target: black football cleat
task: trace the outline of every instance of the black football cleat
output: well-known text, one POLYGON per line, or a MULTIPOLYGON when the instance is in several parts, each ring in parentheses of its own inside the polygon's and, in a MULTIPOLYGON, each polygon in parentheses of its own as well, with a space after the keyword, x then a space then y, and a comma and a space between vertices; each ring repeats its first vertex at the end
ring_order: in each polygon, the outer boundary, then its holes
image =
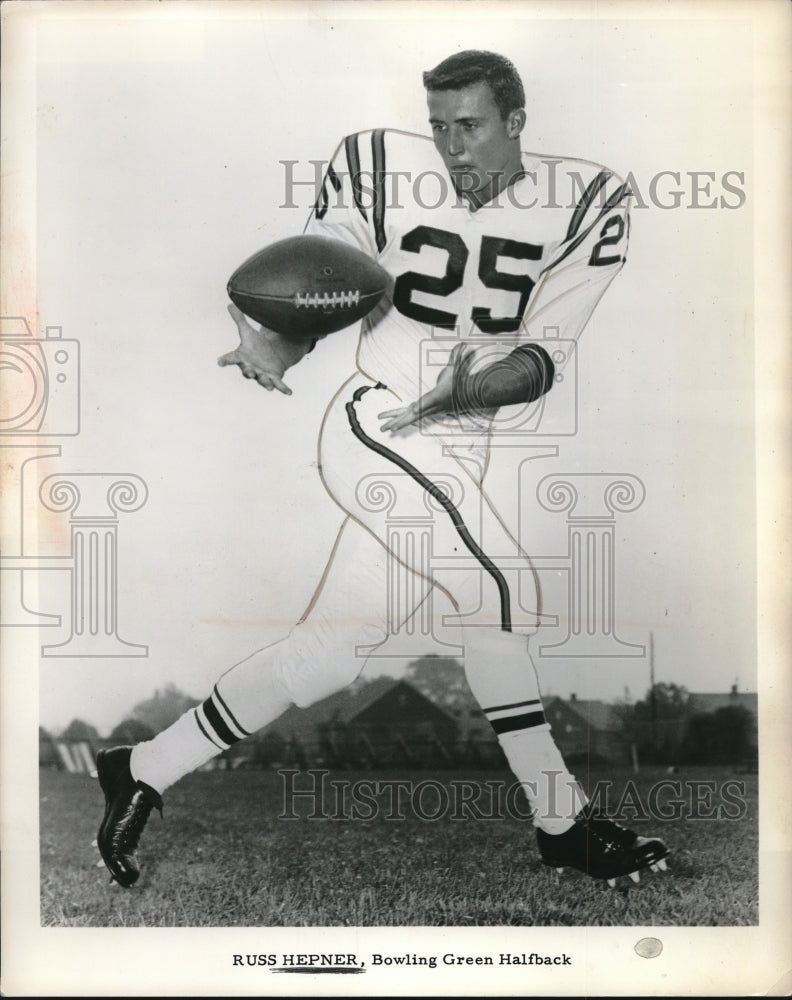
POLYGON ((576 869, 592 877, 606 880, 613 886, 617 877, 628 874, 635 883, 640 880, 639 871, 646 868, 666 870, 665 859, 670 851, 659 838, 645 838, 609 819, 593 816, 587 808, 577 815, 573 827, 559 835, 550 835, 540 829, 537 830, 538 843, 543 863, 560 871, 567 866, 576 869))
POLYGON ((140 871, 135 854, 140 838, 152 809, 156 807, 162 816, 162 798, 152 787, 133 778, 129 765, 132 747, 125 746, 99 751, 96 758, 98 780, 105 797, 105 812, 97 837, 97 844, 103 861, 111 874, 111 878, 124 888, 129 888, 138 880, 140 871))

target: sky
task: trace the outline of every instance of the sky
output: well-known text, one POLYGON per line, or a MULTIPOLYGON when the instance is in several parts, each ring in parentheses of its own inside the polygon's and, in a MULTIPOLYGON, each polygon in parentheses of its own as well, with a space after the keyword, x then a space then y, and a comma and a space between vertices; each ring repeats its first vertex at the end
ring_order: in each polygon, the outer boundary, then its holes
MULTIPOLYGON (((316 475, 316 436, 324 407, 354 366, 355 330, 335 335, 288 375, 293 397, 270 395, 214 361, 237 343, 224 289, 228 276, 252 251, 302 229, 313 195, 306 185, 285 205, 283 160, 296 161, 310 178, 309 160, 329 158, 343 134, 382 125, 427 134, 421 72, 457 49, 486 47, 511 57, 523 76, 527 93, 526 150, 598 161, 632 177, 637 191, 627 264, 596 310, 577 351, 576 434, 495 448, 486 486, 492 500, 540 566, 546 610, 561 620, 531 643, 544 694, 607 699, 643 697, 649 682, 649 656, 553 655, 545 648, 564 640, 569 566, 567 512, 543 509, 536 492, 547 476, 633 477, 645 499, 613 520, 616 630, 626 652, 654 641, 656 678, 699 691, 756 690, 752 118, 751 72, 740 21, 580 21, 532 17, 530 6, 498 6, 493 17, 462 4, 441 21, 423 19, 417 7, 388 19, 357 16, 343 4, 278 19, 263 6, 228 5, 227 13, 201 19, 52 17, 38 27, 35 70, 35 303, 20 307, 38 333, 56 325, 80 346, 80 434, 44 439, 62 453, 28 465, 24 517, 33 556, 68 556, 68 514, 47 514, 38 501, 38 486, 49 473, 98 473, 140 476, 148 490, 141 509, 117 515, 118 635, 149 648, 146 656, 41 657, 39 670, 40 724, 57 731, 77 715, 107 732, 139 701, 170 682, 200 698, 229 666, 284 634, 310 602, 342 518, 316 475)), ((63 626, 25 632, 35 669, 37 646, 68 638, 70 574, 49 567, 25 577, 27 607, 63 617, 63 626)), ((367 672, 401 673, 406 658, 397 655, 370 663, 367 672)))

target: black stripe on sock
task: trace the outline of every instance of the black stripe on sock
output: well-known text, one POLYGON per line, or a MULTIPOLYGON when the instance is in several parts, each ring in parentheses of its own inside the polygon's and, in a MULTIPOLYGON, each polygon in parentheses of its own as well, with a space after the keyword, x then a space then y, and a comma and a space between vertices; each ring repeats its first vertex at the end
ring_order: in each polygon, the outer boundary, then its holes
POLYGON ((240 738, 236 736, 226 723, 210 696, 203 703, 202 708, 208 722, 220 740, 229 746, 239 741, 240 738))
POLYGON ((372 147, 374 182, 374 197, 373 218, 377 250, 381 253, 386 244, 386 239, 384 227, 385 201, 385 158, 384 129, 375 129, 372 134, 372 147))
POLYGON ((201 732, 206 739, 222 750, 228 749, 223 746, 209 734, 199 718, 197 707, 194 711, 194 716, 197 724, 201 732))
POLYGON ((354 134, 347 137, 345 141, 346 155, 349 168, 354 200, 356 206, 365 220, 367 221, 367 216, 362 199, 362 189, 360 159, 358 145, 358 135, 354 134))
POLYGON ((213 690, 213 696, 217 698, 218 701, 236 728, 246 737, 252 734, 239 724, 236 718, 229 708, 227 704, 220 694, 216 684, 213 690))
POLYGON ((533 705, 541 704, 541 700, 537 698, 537 699, 528 700, 516 703, 502 705, 485 708, 482 710, 486 713, 521 707, 526 707, 533 705))
MULTIPOLYGON (((351 429, 355 436, 369 448, 384 457, 407 473, 432 496, 435 501, 448 513, 457 532, 468 549, 494 581, 499 591, 501 617, 501 630, 511 633, 510 594, 507 582, 500 571, 478 545, 468 530, 458 509, 442 490, 403 457, 368 436, 362 429, 355 413, 354 405, 372 386, 362 386, 354 392, 352 401, 345 405, 351 429)), ((385 388, 379 382, 375 388, 385 388)))
POLYGON ((493 720, 489 720, 492 727, 498 735, 519 730, 533 728, 546 722, 543 711, 537 711, 493 720))

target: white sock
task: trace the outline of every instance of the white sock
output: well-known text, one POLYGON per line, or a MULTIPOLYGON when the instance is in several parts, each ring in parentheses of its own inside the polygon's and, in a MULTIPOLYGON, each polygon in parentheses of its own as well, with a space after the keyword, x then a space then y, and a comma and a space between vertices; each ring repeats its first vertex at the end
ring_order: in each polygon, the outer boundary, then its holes
POLYGON ((520 782, 534 812, 534 824, 549 834, 561 834, 573 825, 574 819, 587 802, 585 794, 573 775, 569 772, 548 728, 525 730, 499 735, 498 739, 512 770, 520 782))
POLYGON ((179 718, 175 723, 151 740, 137 745, 132 750, 130 768, 134 779, 145 782, 161 794, 183 776, 199 767, 232 745, 278 718, 292 703, 292 699, 278 678, 274 647, 267 647, 238 664, 223 676, 205 701, 179 718))
POLYGON ((145 782, 161 794, 184 775, 196 769, 221 752, 225 748, 214 743, 201 732, 196 720, 196 709, 191 709, 165 730, 151 740, 138 744, 133 748, 130 760, 130 769, 134 779, 145 782))
POLYGON ((587 802, 583 789, 568 770, 554 741, 544 716, 536 673, 529 654, 527 637, 486 628, 465 634, 465 671, 470 688, 497 734, 499 742, 515 775, 522 785, 534 813, 534 824, 549 834, 559 834, 572 827, 575 817, 587 802))

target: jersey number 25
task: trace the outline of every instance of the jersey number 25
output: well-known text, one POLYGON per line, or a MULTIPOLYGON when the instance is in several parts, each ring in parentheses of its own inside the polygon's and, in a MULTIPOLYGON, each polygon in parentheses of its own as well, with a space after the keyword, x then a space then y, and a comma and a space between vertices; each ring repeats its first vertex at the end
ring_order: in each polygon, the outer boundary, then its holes
MULTIPOLYGON (((458 234, 428 226, 421 225, 407 233, 401 241, 401 249, 418 254, 425 245, 447 251, 446 273, 441 276, 432 276, 412 271, 400 275, 395 282, 393 300, 395 306, 403 315, 429 325, 442 328, 456 328, 459 317, 454 313, 413 302, 412 293, 417 291, 443 297, 450 295, 461 287, 469 254, 468 248, 458 234)), ((478 275, 484 287, 520 293, 515 315, 493 318, 490 308, 474 307, 470 318, 481 331, 493 334, 517 331, 535 283, 530 276, 497 271, 498 256, 521 260, 541 260, 543 246, 484 235, 481 240, 478 275)))

